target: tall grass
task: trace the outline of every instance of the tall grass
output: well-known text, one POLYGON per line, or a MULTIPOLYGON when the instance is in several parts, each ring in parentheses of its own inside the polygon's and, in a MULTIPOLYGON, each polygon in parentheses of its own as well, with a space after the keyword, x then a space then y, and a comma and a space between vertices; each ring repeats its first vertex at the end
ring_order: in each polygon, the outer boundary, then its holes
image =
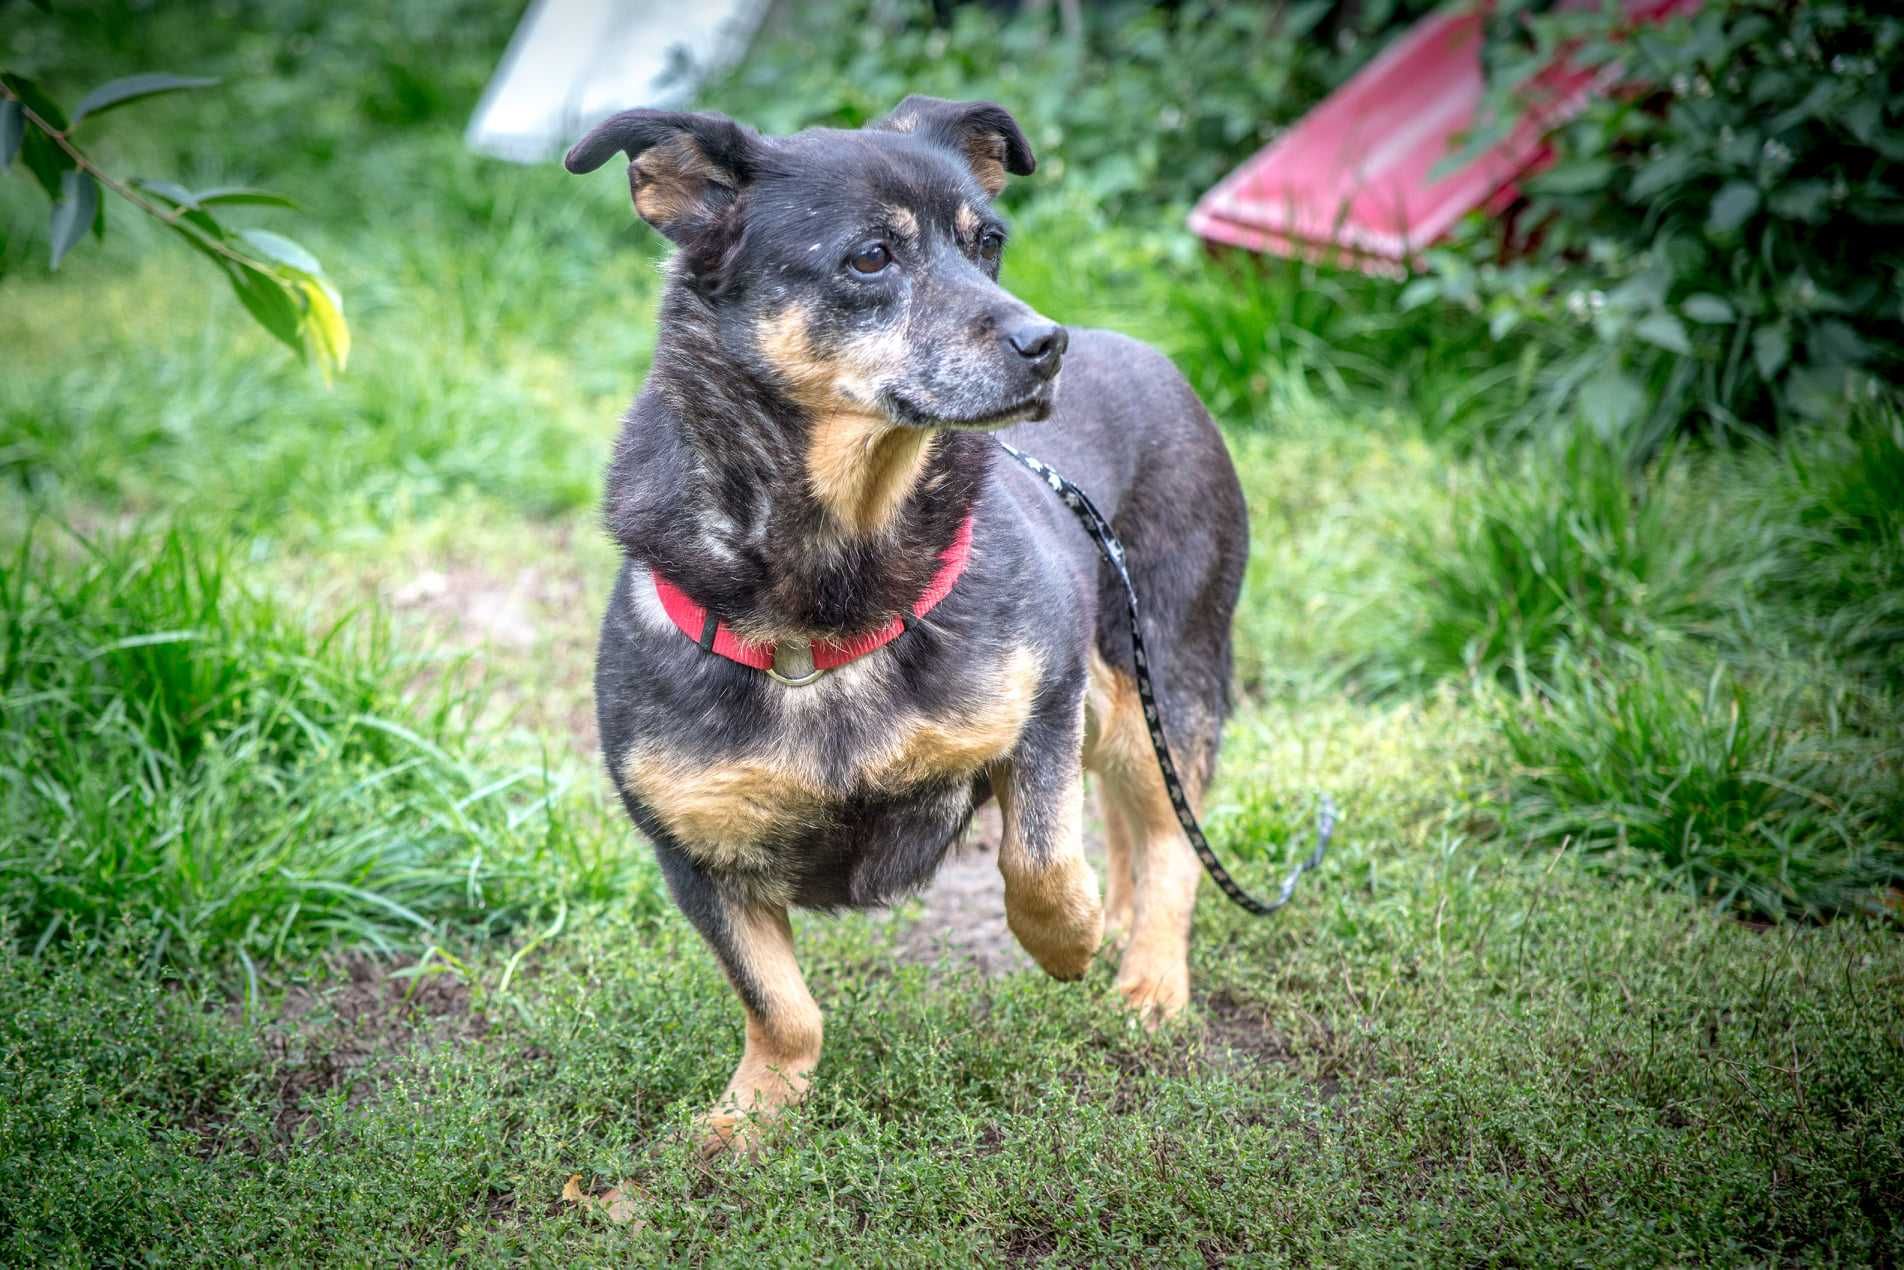
POLYGON ((243 586, 220 547, 177 527, 154 535, 53 544, 45 531, 28 536, 0 572, 4 654, 0 667, 0 905, 21 941, 39 949, 58 939, 92 940, 128 914, 155 931, 149 958, 186 965, 235 956, 247 964, 302 955, 341 939, 383 950, 508 929, 570 901, 613 896, 626 882, 625 859, 590 822, 586 807, 540 770, 493 770, 466 757, 477 749, 462 724, 468 703, 446 688, 422 696, 400 689, 419 669, 400 660, 371 622, 337 619, 315 635, 281 606, 243 586))
POLYGON ((1872 675, 1894 690, 1904 687, 1904 405, 1889 400, 1859 413, 1844 430, 1823 430, 1793 439, 1783 449, 1769 497, 1784 529, 1779 566, 1767 580, 1765 602, 1795 610, 1804 637, 1832 650, 1854 672, 1872 675))
POLYGON ((1742 681, 1721 664, 1700 683, 1654 652, 1616 646, 1595 654, 1569 651, 1557 656, 1540 692, 1502 699, 1496 718, 1512 764, 1503 808, 1508 832, 1531 840, 1560 843, 1614 871, 1666 878, 1717 902, 1772 917, 1825 915, 1846 910, 1884 911, 1887 887, 1904 884, 1904 743, 1860 737, 1798 685, 1742 681))
POLYGON ((1721 521, 1694 464, 1668 461, 1636 473, 1620 448, 1577 430, 1556 442, 1531 447, 1486 470, 1474 486, 1457 491, 1449 533, 1418 532, 1408 541, 1421 579, 1419 626, 1399 655, 1407 669, 1431 678, 1458 674, 1521 683, 1564 643, 1592 637, 1642 642, 1717 634, 1743 580, 1759 563, 1771 543, 1750 521, 1721 521))

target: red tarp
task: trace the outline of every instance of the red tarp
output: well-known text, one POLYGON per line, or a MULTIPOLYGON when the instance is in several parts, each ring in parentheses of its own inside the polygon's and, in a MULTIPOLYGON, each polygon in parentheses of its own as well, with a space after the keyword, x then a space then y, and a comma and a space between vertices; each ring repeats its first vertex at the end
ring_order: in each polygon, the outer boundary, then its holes
MULTIPOLYGON (((1246 161, 1200 200, 1188 219, 1191 230, 1211 242, 1280 254, 1332 258, 1377 272, 1397 272, 1471 210, 1505 208, 1518 194, 1514 183, 1553 159, 1543 136, 1613 82, 1618 68, 1581 69, 1562 59, 1542 71, 1530 85, 1530 100, 1541 104, 1511 134, 1456 171, 1433 181, 1429 174, 1453 148, 1454 139, 1471 125, 1484 90, 1480 55, 1484 13, 1473 7, 1440 11, 1412 29, 1276 141, 1246 161)), ((1697 7, 1698 0, 1627 0, 1626 11, 1638 21, 1656 20, 1697 7)))

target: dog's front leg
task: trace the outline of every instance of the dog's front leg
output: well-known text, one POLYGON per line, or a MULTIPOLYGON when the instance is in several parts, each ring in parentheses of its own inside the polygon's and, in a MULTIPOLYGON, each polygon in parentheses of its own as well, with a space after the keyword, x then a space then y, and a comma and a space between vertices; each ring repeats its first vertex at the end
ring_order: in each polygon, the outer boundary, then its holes
POLYGON ((703 1154, 755 1149, 764 1128, 783 1108, 803 1098, 821 1053, 823 1026, 820 1011, 808 990, 795 959, 787 910, 784 906, 734 901, 721 897, 701 925, 728 972, 746 1011, 745 1042, 742 1059, 720 1098, 703 1117, 703 1154))
POLYGON ((999 852, 1008 924, 1018 941, 1046 972, 1062 981, 1083 977, 1102 939, 1104 921, 1096 877, 1085 857, 1082 832, 1081 710, 1074 720, 1033 722, 1012 758, 993 772, 993 784, 999 798, 1004 830, 999 852))

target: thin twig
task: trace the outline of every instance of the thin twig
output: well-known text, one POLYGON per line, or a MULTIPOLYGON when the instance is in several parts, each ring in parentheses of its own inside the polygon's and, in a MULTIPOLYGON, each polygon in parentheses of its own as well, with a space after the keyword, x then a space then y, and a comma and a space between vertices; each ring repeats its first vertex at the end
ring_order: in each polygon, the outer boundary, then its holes
POLYGON ((0 93, 19 104, 26 119, 64 151, 78 168, 86 172, 106 187, 150 216, 184 232, 207 250, 253 270, 259 268, 259 263, 230 248, 182 218, 183 208, 168 211, 159 207, 132 188, 107 173, 69 141, 66 132, 54 127, 13 91, 0 84, 0 93))

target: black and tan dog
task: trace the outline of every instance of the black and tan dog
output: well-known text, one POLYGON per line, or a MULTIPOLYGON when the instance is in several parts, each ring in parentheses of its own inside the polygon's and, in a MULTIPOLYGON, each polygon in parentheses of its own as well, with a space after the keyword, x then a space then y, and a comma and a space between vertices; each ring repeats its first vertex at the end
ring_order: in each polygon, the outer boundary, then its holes
POLYGON ((653 842, 674 897, 717 954, 747 1010, 744 1058, 707 1121, 710 1149, 753 1141, 749 1124, 802 1095, 821 1052, 822 1018, 795 961, 787 909, 882 905, 925 884, 984 799, 998 797, 1005 829, 998 856, 1010 929, 1042 968, 1062 980, 1083 976, 1107 931, 1124 946, 1116 987, 1152 1025, 1188 1000, 1187 944, 1200 867, 1178 827, 1153 758, 1132 677, 1122 592, 1050 489, 1000 455, 991 433, 1004 433, 1090 490, 1127 545, 1160 695, 1194 800, 1210 776, 1229 702, 1230 626, 1248 546, 1244 500, 1221 437, 1197 398, 1163 355, 1113 333, 1064 330, 998 286, 1007 229, 990 200, 1035 161, 1017 122, 997 105, 910 98, 869 128, 767 138, 718 115, 631 111, 607 120, 571 149, 565 164, 579 174, 625 151, 636 211, 674 243, 653 368, 621 431, 608 480, 606 521, 626 555, 603 627, 596 680, 605 757, 635 822, 653 842), (1084 769, 1097 774, 1109 835, 1104 904, 1082 843, 1084 769))

